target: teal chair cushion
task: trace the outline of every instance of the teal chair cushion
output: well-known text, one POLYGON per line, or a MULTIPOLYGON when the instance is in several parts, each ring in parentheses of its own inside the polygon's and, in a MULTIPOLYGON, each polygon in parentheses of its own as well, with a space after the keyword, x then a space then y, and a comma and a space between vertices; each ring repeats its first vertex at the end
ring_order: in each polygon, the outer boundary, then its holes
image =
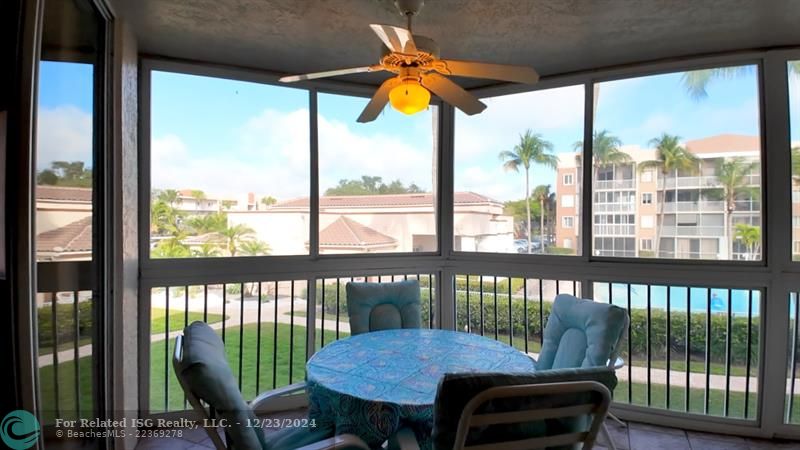
POLYGON ((371 331, 406 328, 421 328, 420 291, 419 283, 416 279, 398 282, 386 283, 356 282, 349 282, 346 286, 346 294, 351 334, 355 335, 371 331))
POLYGON ((605 366, 612 355, 628 322, 626 310, 616 306, 582 299, 563 293, 556 298, 544 331, 543 344, 536 366, 537 370, 605 366))
POLYGON ((227 424, 242 424, 229 426, 225 429, 230 439, 232 447, 238 450, 260 450, 268 448, 260 427, 248 427, 247 423, 254 424, 255 415, 242 396, 235 378, 227 362, 223 342, 213 329, 203 322, 197 321, 184 328, 182 365, 183 375, 189 387, 194 394, 213 408, 221 419, 225 420, 227 424))
MULTIPOLYGON (((611 391, 616 387, 617 379, 613 370, 606 367, 539 371, 525 374, 473 373, 446 374, 440 382, 434 406, 433 448, 437 450, 453 449, 459 418, 467 403, 478 394, 492 387, 517 385, 580 381, 596 381, 604 385, 611 391)), ((552 419, 525 423, 497 425, 471 429, 467 436, 466 445, 476 445, 538 437, 556 434, 586 431, 589 425, 588 417, 578 418, 552 419)), ((551 408, 586 403, 594 393, 579 393, 579 394, 544 396, 493 400, 478 409, 475 413, 500 412, 539 408, 551 408)), ((553 448, 573 448, 570 446, 553 448)))

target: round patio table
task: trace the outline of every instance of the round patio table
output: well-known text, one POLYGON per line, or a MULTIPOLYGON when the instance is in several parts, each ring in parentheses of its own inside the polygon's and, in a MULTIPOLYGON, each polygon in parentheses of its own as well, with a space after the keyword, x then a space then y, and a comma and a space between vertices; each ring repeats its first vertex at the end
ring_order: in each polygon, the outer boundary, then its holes
POLYGON ((409 425, 420 435, 430 434, 433 424, 433 407, 439 382, 445 373, 474 372, 530 372, 534 370, 534 361, 524 353, 508 345, 477 335, 461 332, 421 329, 399 329, 365 333, 334 342, 321 349, 308 361, 306 374, 310 405, 309 418, 315 420, 317 426, 333 426, 336 434, 351 433, 361 437, 371 447, 379 446, 403 425, 409 425))

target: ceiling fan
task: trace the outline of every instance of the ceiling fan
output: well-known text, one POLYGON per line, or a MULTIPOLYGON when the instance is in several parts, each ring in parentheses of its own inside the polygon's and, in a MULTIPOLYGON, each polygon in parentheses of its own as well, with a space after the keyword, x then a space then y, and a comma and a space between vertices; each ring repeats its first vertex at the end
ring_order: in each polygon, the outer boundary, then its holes
POLYGON ((280 82, 292 82, 366 72, 387 71, 397 75, 382 83, 358 118, 358 122, 364 123, 374 121, 389 101, 396 110, 408 114, 413 114, 427 108, 430 100, 430 91, 470 116, 481 112, 487 107, 480 100, 444 76, 451 75, 532 84, 537 82, 539 77, 536 71, 529 67, 454 60, 439 59, 439 46, 430 38, 411 34, 411 18, 418 13, 424 0, 395 0, 395 6, 407 19, 407 28, 375 24, 369 25, 385 45, 379 63, 375 65, 281 77, 280 82))

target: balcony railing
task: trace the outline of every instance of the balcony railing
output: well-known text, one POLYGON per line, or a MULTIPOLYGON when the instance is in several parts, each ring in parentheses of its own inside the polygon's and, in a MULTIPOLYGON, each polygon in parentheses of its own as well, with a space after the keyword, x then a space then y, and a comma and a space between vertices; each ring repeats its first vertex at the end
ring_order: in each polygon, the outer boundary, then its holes
POLYGON ((635 188, 635 179, 631 178, 632 179, 598 180, 595 181, 595 190, 631 190, 635 188))
POLYGON ((662 237, 682 236, 703 237, 722 237, 724 232, 724 226, 672 226, 664 226, 662 230, 662 237))
POLYGON ((601 225, 594 225, 594 236, 631 236, 635 235, 635 224, 603 224, 601 225))
POLYGON ((593 204, 592 208, 594 213, 608 213, 612 212, 629 213, 634 213, 636 210, 636 204, 631 202, 620 202, 616 203, 597 203, 593 204))
MULTIPOLYGON (((658 183, 658 189, 683 188, 688 188, 692 187, 701 188, 720 187, 722 186, 717 176, 682 176, 676 177, 672 176, 665 179, 659 178, 658 183)), ((761 184, 761 178, 759 174, 753 174, 745 177, 747 185, 753 186, 757 186, 761 184)))
POLYGON ((723 212, 725 208, 725 202, 721 201, 699 201, 695 202, 689 201, 681 201, 677 202, 665 202, 663 211, 666 213, 685 212, 723 212))

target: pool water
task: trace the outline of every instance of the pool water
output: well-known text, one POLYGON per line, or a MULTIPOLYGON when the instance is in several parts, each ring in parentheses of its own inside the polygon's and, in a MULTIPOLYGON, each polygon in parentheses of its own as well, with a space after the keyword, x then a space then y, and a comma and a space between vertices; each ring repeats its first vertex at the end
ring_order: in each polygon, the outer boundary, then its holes
POLYGON ((709 305, 712 313, 727 313, 730 307, 731 315, 742 316, 747 316, 748 310, 754 316, 759 316, 760 310, 761 290, 722 288, 700 288, 681 286, 666 286, 652 285, 652 286, 622 283, 612 283, 609 293, 609 283, 594 283, 594 296, 597 301, 608 302, 610 295, 613 304, 623 307, 628 307, 628 293, 630 285, 630 308, 635 309, 646 309, 648 304, 648 289, 651 309, 666 310, 668 296, 670 303, 670 311, 686 311, 690 303, 692 312, 706 312, 709 305))

